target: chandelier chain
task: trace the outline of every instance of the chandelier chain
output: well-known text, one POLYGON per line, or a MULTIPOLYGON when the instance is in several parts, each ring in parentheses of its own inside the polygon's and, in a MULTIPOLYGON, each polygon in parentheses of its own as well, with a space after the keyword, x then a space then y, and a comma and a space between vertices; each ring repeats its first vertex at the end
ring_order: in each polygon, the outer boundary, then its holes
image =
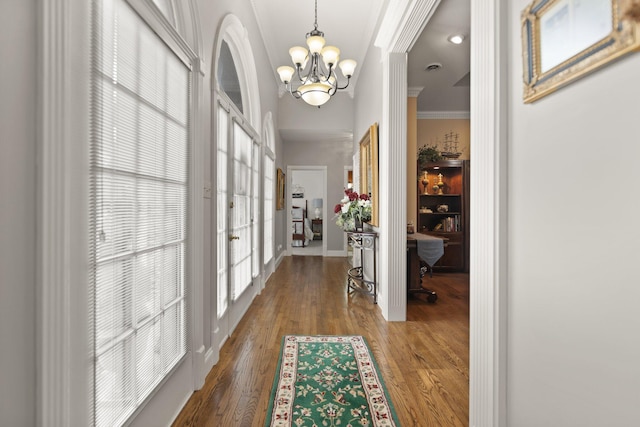
POLYGON ((317 0, 315 0, 315 17, 314 24, 314 28, 316 31, 318 26, 317 21, 317 0))

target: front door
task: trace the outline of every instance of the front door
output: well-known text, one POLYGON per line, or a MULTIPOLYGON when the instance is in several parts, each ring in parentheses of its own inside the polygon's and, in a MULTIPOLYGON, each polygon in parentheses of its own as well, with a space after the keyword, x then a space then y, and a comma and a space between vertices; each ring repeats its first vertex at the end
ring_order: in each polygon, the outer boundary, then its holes
POLYGON ((259 151, 254 148, 258 146, 249 128, 242 125, 237 113, 231 108, 225 108, 224 103, 219 103, 217 114, 217 277, 217 324, 215 328, 216 340, 220 347, 233 330, 253 298, 255 291, 253 287, 254 278, 258 277, 259 272, 254 272, 253 266, 260 262, 254 259, 260 255, 251 249, 257 245, 253 242, 258 235, 259 218, 254 218, 259 194, 256 164, 260 164, 254 158, 259 151))

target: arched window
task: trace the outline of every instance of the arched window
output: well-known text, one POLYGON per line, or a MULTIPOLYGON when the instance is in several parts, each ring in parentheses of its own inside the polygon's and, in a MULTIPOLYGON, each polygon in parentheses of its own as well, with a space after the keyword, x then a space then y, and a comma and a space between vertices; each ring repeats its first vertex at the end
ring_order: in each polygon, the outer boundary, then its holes
POLYGON ((261 283, 262 237, 263 233, 262 216, 262 168, 260 135, 256 129, 261 129, 259 94, 254 60, 246 29, 235 15, 227 15, 221 24, 216 41, 212 85, 214 89, 213 106, 215 121, 216 171, 215 175, 217 195, 215 227, 216 227, 217 317, 216 340, 222 342, 229 333, 236 319, 243 314, 260 287, 252 285, 261 283))
POLYGON ((221 44, 216 77, 220 88, 230 99, 235 105, 241 113, 243 113, 242 94, 235 63, 227 42, 224 39, 221 44))

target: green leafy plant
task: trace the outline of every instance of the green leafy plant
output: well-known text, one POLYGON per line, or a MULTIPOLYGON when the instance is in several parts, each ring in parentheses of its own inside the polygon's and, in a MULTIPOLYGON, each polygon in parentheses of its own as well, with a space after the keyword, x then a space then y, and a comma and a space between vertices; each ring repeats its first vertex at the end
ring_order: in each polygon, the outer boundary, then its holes
POLYGON ((418 149, 418 160, 421 165, 427 162, 432 162, 439 161, 443 158, 441 154, 438 150, 436 146, 430 146, 424 145, 418 149))

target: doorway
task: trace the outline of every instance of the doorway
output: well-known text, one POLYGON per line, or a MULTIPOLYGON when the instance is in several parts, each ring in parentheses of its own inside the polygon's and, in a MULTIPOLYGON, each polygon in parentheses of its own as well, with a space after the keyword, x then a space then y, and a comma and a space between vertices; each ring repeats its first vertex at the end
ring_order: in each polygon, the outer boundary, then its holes
POLYGON ((287 209, 287 245, 289 254, 298 256, 326 256, 327 182, 327 166, 288 166, 287 171, 287 192, 285 196, 287 209))

